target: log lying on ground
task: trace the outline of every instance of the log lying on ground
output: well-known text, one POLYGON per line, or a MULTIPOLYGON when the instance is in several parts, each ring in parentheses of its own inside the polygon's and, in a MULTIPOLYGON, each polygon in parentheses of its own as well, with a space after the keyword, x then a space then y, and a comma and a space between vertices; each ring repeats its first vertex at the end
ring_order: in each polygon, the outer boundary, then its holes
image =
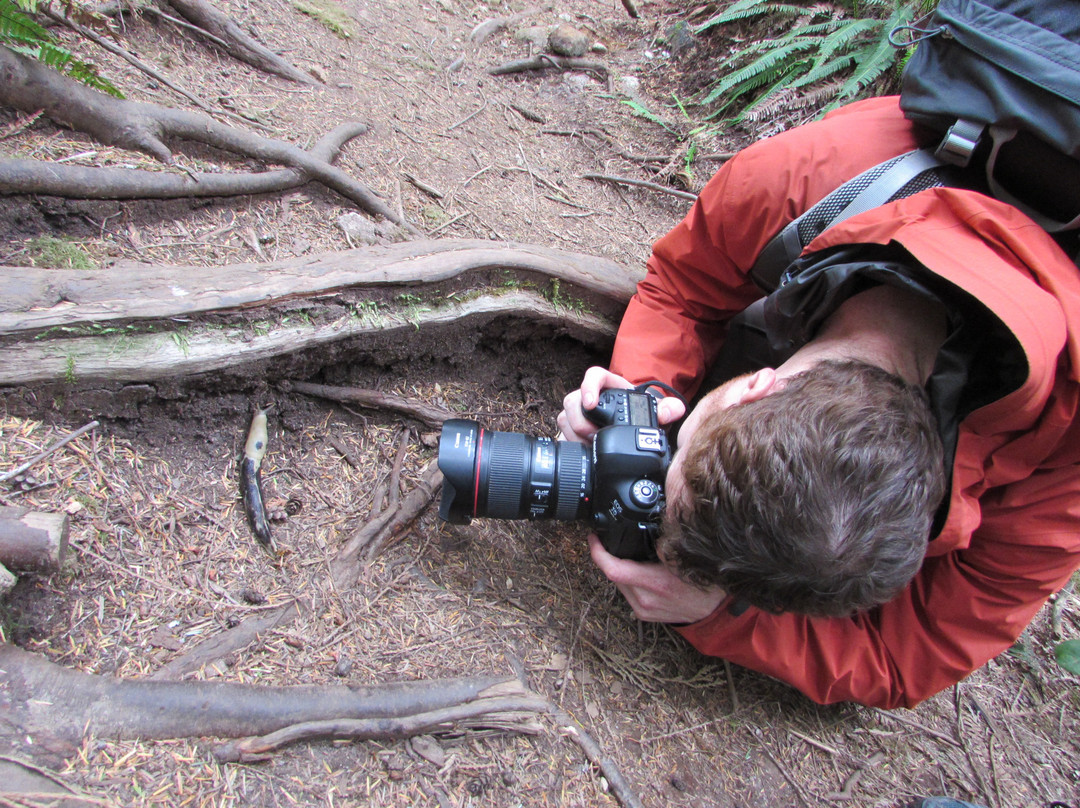
POLYGON ((0 507, 0 564, 12 571, 21 572, 50 573, 59 569, 67 552, 69 533, 69 520, 66 514, 33 511, 24 507, 0 507))
POLYGON ((6 267, 0 275, 0 333, 5 361, 0 364, 0 386, 51 382, 146 381, 225 369, 347 339, 394 332, 408 334, 423 326, 447 325, 466 320, 480 324, 504 316, 541 322, 553 335, 568 334, 591 346, 605 347, 611 344, 622 312, 634 290, 636 278, 613 261, 535 245, 471 240, 411 241, 262 264, 243 264, 217 268, 116 265, 91 271, 6 267), (314 310, 337 306, 334 318, 283 318, 281 308, 301 312, 310 304, 314 310), (409 289, 407 302, 396 304, 388 291, 409 289), (445 286, 444 290, 423 301, 425 290, 445 286), (199 318, 214 315, 213 327, 200 325, 199 318))

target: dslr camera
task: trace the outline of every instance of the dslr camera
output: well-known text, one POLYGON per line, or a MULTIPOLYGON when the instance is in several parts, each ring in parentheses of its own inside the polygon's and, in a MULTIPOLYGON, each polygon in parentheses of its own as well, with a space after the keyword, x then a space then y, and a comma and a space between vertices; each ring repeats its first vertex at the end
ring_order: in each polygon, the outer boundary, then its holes
POLYGON ((439 443, 438 465, 444 476, 439 516, 446 522, 468 525, 472 518, 588 520, 606 549, 615 556, 633 560, 656 560, 655 541, 659 534, 665 501, 663 484, 672 454, 667 435, 659 425, 656 396, 646 390, 660 383, 649 383, 633 389, 607 389, 601 392, 597 407, 582 412, 599 427, 590 445, 485 429, 475 421, 455 418, 444 422, 439 443))

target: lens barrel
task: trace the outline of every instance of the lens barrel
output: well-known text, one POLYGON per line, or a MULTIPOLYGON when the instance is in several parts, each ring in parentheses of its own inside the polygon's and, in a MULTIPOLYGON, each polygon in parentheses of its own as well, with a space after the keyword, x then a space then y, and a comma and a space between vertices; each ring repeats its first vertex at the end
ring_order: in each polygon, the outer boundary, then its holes
POLYGON ((579 443, 483 429, 476 421, 452 418, 444 423, 439 445, 438 466, 445 476, 439 516, 449 522, 466 523, 473 517, 488 517, 506 519, 548 519, 571 520, 585 518, 590 514, 589 504, 592 492, 592 462, 587 448, 579 443))

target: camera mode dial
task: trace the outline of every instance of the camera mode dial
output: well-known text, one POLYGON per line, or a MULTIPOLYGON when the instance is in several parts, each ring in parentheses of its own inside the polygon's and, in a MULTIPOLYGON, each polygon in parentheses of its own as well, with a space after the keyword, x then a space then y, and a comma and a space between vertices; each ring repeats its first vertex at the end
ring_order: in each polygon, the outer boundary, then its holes
POLYGON ((660 498, 661 492, 660 486, 652 480, 646 479, 639 479, 632 486, 630 492, 632 501, 638 508, 649 509, 656 505, 660 498))

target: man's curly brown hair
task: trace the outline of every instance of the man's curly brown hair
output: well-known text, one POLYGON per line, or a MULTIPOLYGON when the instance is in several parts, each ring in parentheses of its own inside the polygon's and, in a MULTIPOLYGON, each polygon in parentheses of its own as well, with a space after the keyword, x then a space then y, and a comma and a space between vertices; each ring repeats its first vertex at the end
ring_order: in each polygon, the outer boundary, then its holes
POLYGON ((660 538, 658 549, 684 579, 703 586, 715 585, 763 610, 843 617, 888 601, 907 585, 922 564, 934 513, 946 490, 942 444, 924 391, 879 368, 865 363, 827 361, 789 379, 782 388, 761 399, 712 412, 697 429, 682 462, 685 487, 681 498, 669 506, 675 527, 660 538))

